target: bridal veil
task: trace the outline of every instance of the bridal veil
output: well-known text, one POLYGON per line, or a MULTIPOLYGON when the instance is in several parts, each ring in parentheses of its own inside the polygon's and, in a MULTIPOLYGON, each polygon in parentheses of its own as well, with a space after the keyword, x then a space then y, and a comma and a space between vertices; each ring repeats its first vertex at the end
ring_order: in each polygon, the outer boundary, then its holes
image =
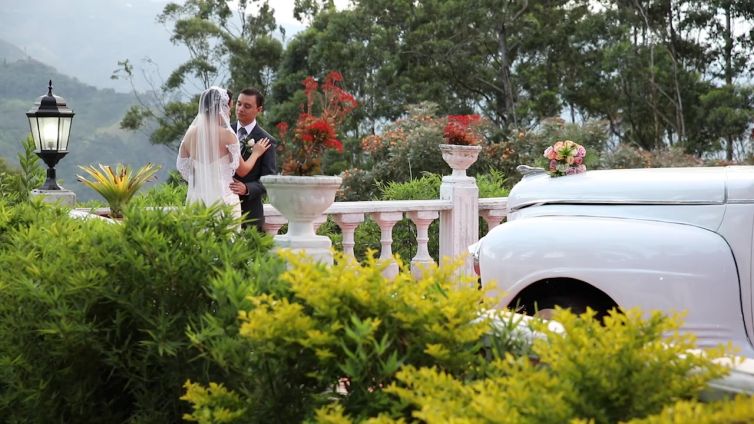
POLYGON ((229 172, 228 147, 221 143, 221 133, 230 130, 230 108, 227 90, 213 86, 203 92, 200 97, 198 112, 180 144, 176 166, 188 184, 187 202, 201 202, 207 205, 223 200, 227 190, 228 179, 226 174, 229 172))

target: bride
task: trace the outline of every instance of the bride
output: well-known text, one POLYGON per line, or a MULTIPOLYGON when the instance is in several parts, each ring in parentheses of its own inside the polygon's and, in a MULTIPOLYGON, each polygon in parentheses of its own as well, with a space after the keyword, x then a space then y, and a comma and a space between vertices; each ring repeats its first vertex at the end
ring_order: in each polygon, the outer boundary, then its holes
POLYGON ((241 210, 239 196, 231 192, 230 186, 234 173, 243 176, 250 172, 257 160, 270 146, 270 141, 265 138, 254 144, 251 155, 245 161, 241 156, 239 143, 230 126, 230 95, 226 89, 213 86, 203 92, 199 101, 199 111, 188 129, 180 145, 176 165, 177 169, 188 183, 187 203, 199 202, 208 205, 218 202, 223 202, 232 206, 233 216, 241 219, 241 210))

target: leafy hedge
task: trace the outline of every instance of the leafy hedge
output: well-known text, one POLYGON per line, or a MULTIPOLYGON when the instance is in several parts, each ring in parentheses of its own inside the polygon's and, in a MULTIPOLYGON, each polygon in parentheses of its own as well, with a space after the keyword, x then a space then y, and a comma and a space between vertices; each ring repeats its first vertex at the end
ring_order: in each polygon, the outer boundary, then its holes
POLYGON ((137 422, 152 423, 178 422, 187 408, 179 399, 184 381, 222 381, 224 370, 193 346, 186 330, 205 316, 226 323, 225 332, 238 331, 237 311, 248 293, 268 275, 275 276, 282 270, 282 262, 266 256, 272 241, 251 231, 237 235, 233 219, 215 209, 189 208, 168 212, 130 208, 122 224, 68 218, 67 211, 36 202, 12 207, 0 201, 0 395, 0 414, 6 422, 79 422, 98 423, 137 422))

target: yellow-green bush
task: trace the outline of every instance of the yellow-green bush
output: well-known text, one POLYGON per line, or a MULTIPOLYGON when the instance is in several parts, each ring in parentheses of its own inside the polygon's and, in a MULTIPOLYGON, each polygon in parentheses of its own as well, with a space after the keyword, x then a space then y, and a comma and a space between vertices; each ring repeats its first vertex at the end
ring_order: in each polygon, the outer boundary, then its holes
POLYGON ((731 400, 714 402, 705 404, 693 401, 682 401, 667 407, 659 414, 642 419, 630 420, 628 424, 684 424, 688 423, 699 424, 742 424, 754 422, 754 397, 740 395, 731 400))
POLYGON ((330 269, 289 253, 282 253, 292 266, 280 277, 283 284, 270 291, 248 298, 253 306, 241 314, 240 338, 229 343, 227 337, 215 337, 221 330, 208 321, 194 337, 199 347, 225 365, 226 370, 236 371, 245 375, 248 383, 239 388, 245 403, 250 405, 248 414, 238 422, 297 422, 313 417, 315 409, 336 401, 351 416, 361 420, 381 413, 404 414, 402 406, 382 389, 392 383, 400 366, 436 367, 459 379, 475 378, 484 368, 485 356, 500 357, 500 351, 485 348, 485 338, 490 332, 490 322, 495 316, 481 314, 495 302, 478 289, 474 281, 457 277, 453 267, 431 268, 422 279, 414 280, 406 269, 393 279, 383 277, 384 264, 370 258, 365 266, 338 254, 336 265, 330 269))
MULTIPOLYGON (((240 313, 240 336, 229 350, 222 345, 228 340, 211 336, 218 329, 208 324, 195 338, 202 349, 247 377, 248 383, 238 393, 249 411, 236 422, 380 422, 558 423, 571 422, 613 423, 658 413, 665 406, 683 399, 694 399, 709 380, 723 375, 727 370, 708 359, 725 354, 722 348, 707 352, 707 356, 690 355, 686 351, 695 346, 693 336, 678 333, 680 318, 653 314, 645 318, 636 310, 610 314, 601 325, 590 311, 582 318, 561 310, 555 316, 563 325, 563 331, 553 331, 537 320, 533 326, 543 335, 529 347, 516 338, 510 321, 494 332, 490 317, 482 313, 493 303, 470 282, 460 282, 449 267, 436 268, 417 281, 404 271, 394 279, 384 279, 380 263, 372 259, 365 267, 340 256, 332 269, 310 263, 303 258, 284 253, 291 265, 275 290, 250 297, 251 308, 240 313)), ((212 411, 212 404, 199 404, 188 397, 195 407, 212 411)))
POLYGON ((627 310, 622 313, 611 312, 601 325, 596 321, 561 312, 554 318, 566 328, 563 333, 554 332, 540 325, 547 338, 535 341, 533 349, 552 375, 563 382, 565 400, 574 408, 576 416, 594 419, 596 423, 615 422, 658 412, 663 406, 681 399, 697 396, 710 380, 724 375, 727 371, 725 367, 712 363, 709 358, 724 356, 723 349, 713 349, 704 356, 691 355, 686 352, 696 346, 693 334, 678 332, 682 318, 678 315, 667 317, 657 312, 645 317, 637 310, 627 310))
MULTIPOLYGON (((485 423, 563 423, 575 420, 597 423, 614 423, 659 412, 664 406, 682 399, 694 398, 709 380, 720 377, 727 369, 715 364, 706 357, 686 354, 695 344, 692 336, 678 334, 679 317, 666 318, 656 313, 644 320, 638 311, 630 310, 624 314, 610 313, 603 325, 591 318, 593 311, 584 319, 565 311, 558 311, 555 318, 563 324, 563 331, 553 331, 540 322, 534 326, 545 336, 534 342, 532 349, 536 361, 521 356, 492 361, 481 378, 464 380, 436 368, 405 367, 397 374, 397 382, 385 390, 414 407, 411 418, 419 422, 434 423, 458 422, 485 423)), ((321 410, 321 416, 337 415, 337 410, 321 410)), ((707 352, 712 357, 723 355, 722 348, 707 352)))

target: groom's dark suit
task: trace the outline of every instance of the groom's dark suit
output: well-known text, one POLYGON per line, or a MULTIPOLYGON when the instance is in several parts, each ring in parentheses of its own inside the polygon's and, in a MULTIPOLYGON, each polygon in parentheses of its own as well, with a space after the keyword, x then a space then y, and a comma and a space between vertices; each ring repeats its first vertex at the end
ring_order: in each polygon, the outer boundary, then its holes
MULTIPOLYGON (((240 196, 242 210, 245 218, 244 227, 249 223, 256 226, 259 231, 263 232, 264 216, 262 197, 267 191, 260 181, 260 178, 265 175, 276 174, 276 141, 263 129, 257 123, 252 130, 250 136, 246 138, 247 140, 252 138, 257 141, 267 137, 271 143, 269 148, 257 161, 249 173, 244 178, 235 174, 234 178, 245 183, 247 190, 247 195, 240 196)), ((242 152, 247 151, 247 153, 243 155, 246 160, 250 155, 252 149, 245 149, 242 145, 242 152)), ((237 133, 238 124, 237 122, 232 125, 233 130, 237 133)))

